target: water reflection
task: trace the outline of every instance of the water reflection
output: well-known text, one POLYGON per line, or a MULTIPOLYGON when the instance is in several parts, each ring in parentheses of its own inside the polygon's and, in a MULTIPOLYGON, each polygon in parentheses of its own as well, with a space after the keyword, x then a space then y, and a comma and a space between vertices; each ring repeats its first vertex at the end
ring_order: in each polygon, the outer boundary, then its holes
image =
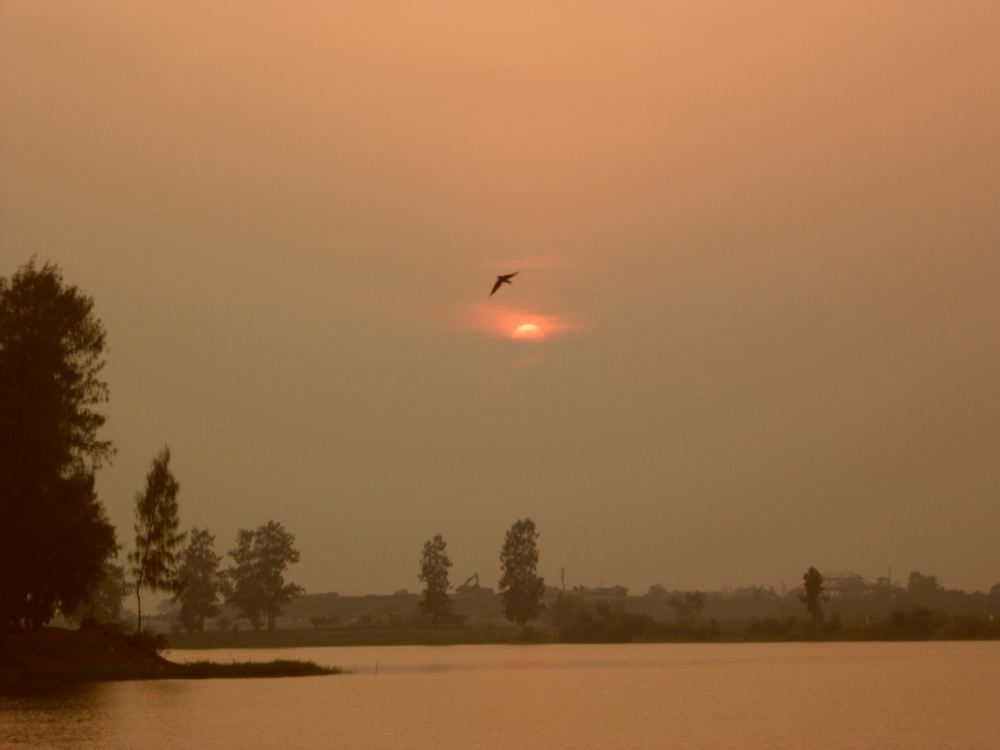
POLYGON ((30 681, 19 684, 6 684, 0 687, 0 747, 8 745, 78 747, 104 747, 113 745, 115 738, 139 728, 130 725, 144 721, 142 717, 163 714, 182 715, 191 690, 191 683, 186 681, 152 681, 97 683, 39 683, 30 681))
POLYGON ((226 748, 403 748, 443 750, 474 747, 478 750, 633 747, 766 748, 856 749, 995 748, 1000 725, 994 698, 1000 655, 995 643, 862 644, 676 644, 621 646, 486 646, 340 648, 279 652, 191 652, 173 657, 234 659, 292 657, 351 667, 355 674, 294 679, 120 682, 100 685, 36 686, 0 694, 0 747, 99 749, 203 747, 226 748))
POLYGON ((19 685, 0 685, 0 742, 18 745, 56 745, 67 746, 100 745, 103 734, 101 725, 102 719, 111 713, 106 698, 110 684, 67 683, 47 684, 26 683, 19 685))

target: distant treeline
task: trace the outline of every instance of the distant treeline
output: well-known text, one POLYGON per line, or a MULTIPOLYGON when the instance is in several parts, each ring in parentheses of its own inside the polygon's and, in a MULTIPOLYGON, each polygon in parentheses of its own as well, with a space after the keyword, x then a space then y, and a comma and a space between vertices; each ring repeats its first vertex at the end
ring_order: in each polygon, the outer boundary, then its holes
MULTIPOLYGON (((822 580, 818 600, 823 619, 838 618, 845 620, 886 619, 892 612, 925 609, 952 615, 1000 616, 1000 584, 994 585, 988 593, 946 589, 939 582, 937 577, 913 571, 904 586, 891 583, 884 577, 871 584, 854 575, 838 588, 831 588, 827 579, 822 580)), ((757 587, 742 587, 729 591, 707 593, 698 614, 702 619, 713 619, 721 622, 772 619, 809 615, 803 601, 803 586, 781 594, 773 588, 757 587)), ((661 619, 684 618, 676 605, 680 592, 667 592, 663 587, 654 585, 641 597, 629 598, 631 611, 639 611, 661 619)))
MULTIPOLYGON (((746 587, 724 592, 670 591, 655 585, 642 595, 630 597, 624 587, 560 589, 549 587, 543 598, 545 609, 527 632, 506 625, 501 597, 487 588, 463 587, 450 596, 453 615, 448 623, 436 623, 420 610, 420 595, 402 590, 393 595, 341 596, 334 594, 305 595, 290 603, 273 639, 259 643, 248 640, 252 634, 210 633, 204 639, 171 637, 175 645, 195 646, 252 645, 327 645, 411 643, 455 643, 540 641, 593 642, 852 640, 973 639, 1000 638, 1000 586, 994 586, 988 594, 944 589, 934 577, 914 572, 903 587, 882 580, 870 585, 854 577, 850 586, 829 592, 820 574, 817 616, 807 607, 805 585, 783 594, 766 587, 746 587)), ((169 615, 161 619, 160 626, 169 630, 172 619, 169 615)), ((225 631, 233 622, 224 618, 218 622, 225 631)))
POLYGON ((967 639, 1000 638, 1000 585, 994 585, 988 594, 943 589, 934 577, 912 572, 906 587, 893 585, 884 579, 870 585, 855 577, 853 585, 834 591, 825 590, 822 575, 810 568, 805 585, 781 596, 773 588, 749 587, 727 592, 669 592, 656 585, 641 597, 595 598, 584 591, 558 594, 550 608, 549 619, 563 641, 653 641, 780 640, 967 639))

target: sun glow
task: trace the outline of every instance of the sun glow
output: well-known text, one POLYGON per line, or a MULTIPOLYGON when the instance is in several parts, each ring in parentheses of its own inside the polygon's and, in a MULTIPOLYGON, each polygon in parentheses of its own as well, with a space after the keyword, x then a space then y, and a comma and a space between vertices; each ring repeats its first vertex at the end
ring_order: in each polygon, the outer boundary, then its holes
POLYGON ((517 326, 511 333, 512 338, 520 339, 537 340, 544 337, 544 332, 539 326, 533 323, 524 323, 517 326))
POLYGON ((455 306, 453 315, 457 324, 463 328, 510 340, 525 341, 546 341, 565 334, 587 331, 592 326, 588 320, 578 315, 566 313, 544 313, 535 308, 514 308, 492 301, 476 305, 455 306))

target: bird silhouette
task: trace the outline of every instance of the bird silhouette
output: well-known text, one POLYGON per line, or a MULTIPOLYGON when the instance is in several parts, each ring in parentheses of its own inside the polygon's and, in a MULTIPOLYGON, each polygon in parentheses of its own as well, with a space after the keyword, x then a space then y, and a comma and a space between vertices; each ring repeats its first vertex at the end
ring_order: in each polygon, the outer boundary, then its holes
POLYGON ((516 272, 503 275, 498 275, 489 296, 491 296, 504 284, 510 284, 512 278, 520 272, 516 272))

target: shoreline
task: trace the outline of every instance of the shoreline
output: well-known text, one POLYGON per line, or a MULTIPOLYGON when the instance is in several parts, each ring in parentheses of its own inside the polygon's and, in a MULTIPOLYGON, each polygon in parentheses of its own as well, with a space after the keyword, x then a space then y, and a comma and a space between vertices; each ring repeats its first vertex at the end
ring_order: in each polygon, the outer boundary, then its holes
POLYGON ((721 628, 706 626, 672 633, 624 633, 620 632, 564 633, 551 629, 530 628, 525 632, 515 628, 423 629, 412 628, 334 629, 280 629, 269 632, 239 631, 235 632, 177 633, 166 635, 168 649, 187 650, 313 648, 330 647, 388 646, 518 645, 551 644, 702 643, 790 643, 847 642, 1000 641, 1000 628, 985 632, 981 631, 937 633, 902 632, 890 633, 874 628, 843 628, 833 632, 820 629, 811 632, 807 629, 782 632, 751 632, 746 628, 721 628))
POLYGON ((285 660, 220 664, 202 661, 187 663, 172 662, 159 653, 160 644, 155 637, 126 635, 119 630, 107 628, 72 630, 45 627, 37 630, 7 633, 0 633, 0 686, 15 687, 31 684, 65 682, 95 682, 137 680, 296 677, 341 674, 343 670, 319 666, 312 662, 285 660))

